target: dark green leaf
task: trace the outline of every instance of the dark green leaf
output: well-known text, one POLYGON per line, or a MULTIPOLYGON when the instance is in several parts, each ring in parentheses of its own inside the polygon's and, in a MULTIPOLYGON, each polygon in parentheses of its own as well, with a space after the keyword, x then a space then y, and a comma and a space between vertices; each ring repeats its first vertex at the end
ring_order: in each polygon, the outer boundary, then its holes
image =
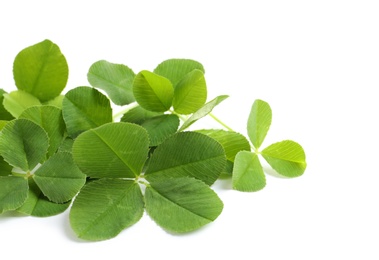
POLYGON ((88 176, 96 178, 118 178, 132 178, 140 175, 148 154, 149 140, 146 130, 140 126, 134 124, 121 122, 117 123, 110 123, 88 131, 82 134, 75 140, 72 151, 74 160, 81 170, 88 176))
POLYGON ((135 101, 134 94, 133 96, 132 86, 135 75, 131 69, 124 65, 111 63, 104 60, 99 61, 94 63, 90 68, 88 74, 88 80, 92 86, 104 90, 108 95, 113 102, 117 105, 125 105, 135 101))
POLYGON ((306 168, 306 162, 305 153, 302 147, 297 143, 293 141, 289 140, 285 140, 271 145, 264 149, 261 153, 262 155, 271 166, 275 170, 280 174, 287 177, 296 177, 301 176, 304 172, 306 168))
POLYGON ((156 116, 162 115, 162 112, 153 112, 145 109, 139 106, 138 106, 134 108, 133 108, 124 114, 122 118, 121 117, 121 122, 126 122, 138 124, 140 125, 148 119, 152 118, 156 116))
POLYGON ((27 179, 19 177, 9 176, 0 176, 0 214, 6 211, 13 210, 17 209, 19 207, 23 204, 27 197, 28 191, 28 184, 27 179))
POLYGON ((62 142, 64 138, 65 130, 65 124, 63 118, 61 109, 53 106, 48 106, 39 106, 31 107, 23 111, 19 118, 29 119, 40 126, 45 130, 48 135, 49 139, 49 144, 48 155, 50 156, 55 153, 62 142))
POLYGON ((0 120, 3 120, 8 121, 14 119, 14 118, 5 108, 3 104, 4 96, 2 95, 7 93, 2 89, 0 89, 0 120))
POLYGON ((44 217, 53 216, 61 213, 65 211, 70 205, 71 201, 64 203, 56 203, 49 201, 47 197, 44 196, 42 192, 35 183, 32 178, 29 178, 29 190, 27 199, 21 207, 17 209, 17 211, 24 214, 33 216, 38 217, 44 217))
POLYGON ((68 92, 63 100, 63 117, 67 127, 67 131, 70 137, 74 138, 84 131, 94 128, 107 123, 112 122, 112 111, 109 99, 97 90, 89 87, 78 87, 68 92))
POLYGON ((146 210, 150 217, 161 227, 169 231, 178 233, 189 232, 197 229, 215 220, 221 213, 224 205, 215 192, 208 186, 199 180, 187 177, 175 178, 161 178, 157 176, 149 178, 150 184, 146 189, 145 196, 146 210))
POLYGON ((234 162, 233 175, 232 179, 233 183, 233 189, 241 191, 248 192, 258 191, 264 188, 266 184, 265 176, 257 154, 250 152, 246 151, 242 151, 237 154, 234 162))
POLYGON ((79 191, 85 183, 86 177, 79 169, 74 162, 70 153, 65 152, 61 152, 55 154, 51 157, 35 172, 34 176, 34 180, 39 187, 42 191, 44 195, 52 201, 56 203, 63 203, 68 201, 72 199, 79 191))
POLYGON ((172 104, 173 97, 174 91, 172 84, 168 79, 148 71, 142 71, 136 75, 133 84, 133 92, 136 100, 140 106, 147 110, 157 112, 163 112, 169 110, 172 104))
POLYGON ((4 127, 0 133, 0 155, 11 165, 19 168, 26 172, 32 170, 45 159, 49 144, 49 139, 47 133, 39 126, 30 120, 24 119, 18 119, 11 121, 4 127))
POLYGON ((198 120, 206 116, 210 113, 211 113, 214 107, 215 107, 224 100, 229 97, 226 95, 222 95, 224 96, 219 96, 207 103, 206 104, 187 119, 180 128, 179 131, 183 131, 184 130, 190 126, 198 120))
POLYGON ((58 96, 65 87, 68 79, 68 66, 65 58, 56 44, 48 40, 45 40, 41 42, 26 48, 17 55, 14 62, 13 69, 14 77, 16 85, 19 90, 23 90, 33 95, 43 102, 50 100, 58 96))
POLYGON ((180 120, 179 120, 178 116, 174 115, 159 115, 161 116, 154 117, 147 120, 140 126, 144 127, 146 129, 149 135, 150 141, 150 146, 157 146, 159 145, 165 140, 176 132, 178 128, 180 120))
POLYGON ((186 115, 191 114, 195 112, 199 109, 205 104, 207 97, 207 90, 206 83, 203 72, 199 70, 194 70, 189 73, 175 86, 173 104, 174 109, 177 113, 186 115))
POLYGON ((169 79, 172 83, 175 88, 177 84, 177 83, 184 78, 185 75, 196 69, 201 71, 205 73, 203 66, 203 65, 196 61, 188 59, 170 59, 165 61, 164 61, 157 66, 153 72, 157 74, 169 79))
POLYGON ((70 214, 70 219, 71 227, 78 236, 83 239, 96 241, 109 239, 115 237, 123 230, 139 221, 143 214, 144 206, 143 197, 139 185, 133 181, 117 179, 101 179, 89 183, 83 188, 73 203, 70 214))
POLYGON ((180 177, 187 176, 194 177, 203 181, 209 185, 213 184, 218 178, 225 166, 226 161, 224 149, 222 147, 218 142, 208 136, 193 132, 185 132, 176 134, 169 138, 156 149, 151 157, 146 173, 147 175, 162 174, 169 177, 180 177))
POLYGON ((248 119, 248 123, 247 128, 249 137, 253 144, 256 149, 260 147, 266 136, 271 124, 272 118, 272 112, 269 104, 261 100, 255 100, 252 106, 250 114, 248 119))

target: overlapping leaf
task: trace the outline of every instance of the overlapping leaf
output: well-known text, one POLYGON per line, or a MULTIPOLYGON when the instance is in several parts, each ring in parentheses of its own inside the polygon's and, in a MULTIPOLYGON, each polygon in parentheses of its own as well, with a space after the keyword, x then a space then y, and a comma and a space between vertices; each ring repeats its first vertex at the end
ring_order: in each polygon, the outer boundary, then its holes
POLYGON ((195 112, 199 109, 205 104, 207 97, 207 89, 205 80, 204 75, 202 71, 196 69, 185 75, 183 79, 179 81, 175 88, 174 93, 173 105, 174 109, 177 113, 186 115, 191 114, 195 112))
POLYGON ((149 165, 146 171, 145 175, 163 174, 169 177, 184 177, 188 176, 196 178, 203 181, 209 185, 213 184, 218 178, 225 166, 226 160, 224 149, 222 147, 217 141, 203 134, 192 132, 185 132, 181 133, 178 133, 169 138, 156 149, 150 159, 149 165))
POLYGON ((110 123, 85 132, 78 136, 73 145, 72 150, 74 161, 85 174, 91 177, 98 178, 132 178, 140 175, 148 154, 149 140, 146 130, 140 126, 133 124, 120 122, 118 123, 110 123))
POLYGON ((174 87, 183 79, 183 77, 192 71, 196 69, 201 71, 205 74, 204 68, 202 64, 194 60, 188 59, 170 59, 165 61, 164 61, 157 66, 153 72, 157 74, 169 79, 174 87))
POLYGON ((163 77, 151 72, 144 70, 137 74, 134 80, 133 85, 133 93, 137 102, 138 102, 140 106, 147 110, 157 112, 163 112, 169 110, 172 104, 173 99, 174 95, 174 91, 172 83, 167 78, 163 77))
POLYGON ((107 123, 112 122, 112 111, 109 99, 101 93, 95 89, 87 87, 79 87, 69 91, 63 100, 63 117, 67 127, 67 131, 70 137, 74 138, 84 131, 100 126, 107 123))
POLYGON ((65 58, 56 44, 48 40, 45 40, 41 42, 24 49, 16 56, 13 67, 13 70, 15 82, 18 89, 29 93, 38 98, 42 102, 50 100, 54 98, 60 94, 66 85, 68 78, 68 66, 65 58))
POLYGON ((51 157, 39 168, 37 170, 34 175, 34 180, 41 190, 46 197, 50 200, 57 203, 63 203, 68 201, 72 199, 79 191, 85 183, 86 177, 79 169, 74 162, 70 153, 64 152, 60 152, 55 154, 51 157))
POLYGON ((70 220, 71 226, 74 231, 80 238, 92 241, 109 239, 116 236, 124 229, 134 224, 142 217, 144 209, 143 197, 138 184, 133 181, 118 179, 102 179, 91 182, 84 187, 73 203, 70 215, 70 220))
POLYGON ((153 112, 145 109, 140 106, 136 106, 138 107, 133 108, 125 113, 122 117, 121 120, 121 122, 126 122, 138 124, 140 125, 147 120, 156 116, 162 115, 164 113, 160 112, 153 112))
POLYGON ((10 176, 0 176, 0 214, 6 211, 14 210, 21 206, 27 198, 28 192, 28 184, 27 179, 18 177, 10 176))
POLYGON ((226 95, 221 95, 223 96, 219 96, 207 103, 202 107, 191 115, 183 124, 180 128, 179 131, 183 131, 184 130, 190 126, 198 120, 206 116, 210 113, 211 113, 214 108, 215 107, 224 100, 229 97, 226 95))
POLYGON ((172 135, 176 132, 179 126, 179 120, 178 116, 174 115, 161 115, 149 119, 142 123, 141 126, 145 128, 147 131, 149 135, 150 141, 150 146, 156 146, 160 145, 163 141, 172 135))
POLYGON ((49 144, 49 139, 47 133, 39 126, 30 120, 24 119, 18 119, 9 122, 2 130, 0 133, 0 155, 11 165, 19 168, 26 172, 33 170, 35 167, 45 159, 49 144))
POLYGON ((20 91, 13 91, 8 94, 3 94, 4 98, 3 104, 5 108, 13 117, 17 118, 21 115, 24 110, 30 107, 41 105, 41 103, 37 98, 30 94, 26 92, 22 91, 18 90, 20 91))
POLYGON ((201 181, 196 179, 187 177, 171 178, 164 177, 160 175, 149 175, 147 178, 150 183, 145 192, 146 210, 150 217, 159 225, 166 230, 177 233, 189 232, 197 229, 215 220, 220 214, 223 208, 223 204, 214 191, 207 185, 201 181))
POLYGON ((94 63, 90 68, 88 74, 88 80, 92 86, 104 90, 108 95, 111 100, 117 105, 125 105, 135 101, 132 88, 133 82, 135 75, 131 69, 124 65, 111 63, 104 60, 99 61, 94 63))
POLYGON ((61 109, 53 106, 34 106, 36 107, 31 107, 27 109, 21 114, 19 118, 29 119, 40 126, 45 130, 48 135, 49 139, 49 144, 48 153, 49 157, 55 153, 62 142, 64 138, 65 132, 66 127, 64 122, 61 109))
POLYGON ((28 179, 29 189, 27 198, 21 207, 16 209, 19 212, 28 215, 32 216, 41 217, 47 217, 56 215, 61 213, 65 211, 70 205, 71 201, 64 203, 56 203, 52 202, 46 197, 35 183, 32 177, 28 179))
POLYGON ((4 97, 3 95, 7 93, 2 89, 0 89, 0 120, 4 120, 8 121, 14 119, 14 118, 4 107, 3 103, 4 97))

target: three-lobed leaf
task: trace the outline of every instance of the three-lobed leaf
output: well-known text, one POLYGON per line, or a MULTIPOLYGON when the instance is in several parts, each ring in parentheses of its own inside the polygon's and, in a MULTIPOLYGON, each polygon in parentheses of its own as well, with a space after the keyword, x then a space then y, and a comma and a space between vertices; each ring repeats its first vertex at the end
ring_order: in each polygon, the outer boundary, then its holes
POLYGON ((50 100, 58 96, 65 87, 68 79, 68 65, 66 60, 58 46, 49 40, 45 40, 41 42, 26 48, 19 52, 14 61, 13 68, 13 72, 16 86, 20 90, 22 90, 31 94, 43 102, 50 100))
POLYGON ((187 176, 196 178, 204 182, 209 185, 213 184, 217 180, 224 168, 226 163, 226 159, 224 150, 218 142, 207 136, 199 133, 191 132, 181 132, 183 133, 178 133, 167 139, 160 145, 157 148, 152 155, 147 169, 145 175, 164 175, 168 177, 185 177, 187 176))
POLYGON ((118 123, 109 123, 94 129, 89 130, 78 136, 74 142, 72 149, 73 158, 75 162, 82 171, 82 172, 91 177, 98 178, 133 178, 140 175, 148 155, 149 139, 146 130, 141 126, 129 123, 120 122, 118 123))
POLYGON ((207 185, 201 181, 190 177, 169 178, 156 175, 151 175, 146 178, 151 184, 146 188, 145 195, 146 210, 149 215, 158 225, 167 230, 172 232, 179 233, 189 232, 197 229, 215 220, 221 213, 224 205, 215 192, 207 185))
POLYGON ((261 153, 262 155, 274 170, 275 170, 280 174, 287 177, 296 177, 301 176, 304 172, 306 168, 306 160, 305 153, 302 147, 297 143, 293 141, 289 140, 278 142, 271 145, 264 149, 261 153))
POLYGON ((77 88, 70 90, 65 96, 63 100, 63 117, 67 127, 68 135, 73 138, 77 137, 81 133, 85 131, 102 125, 107 123, 112 122, 112 109, 108 98, 97 90, 89 87, 77 87, 77 88))
POLYGON ((138 73, 135 78, 133 84, 133 93, 136 100, 140 106, 147 110, 157 112, 163 112, 169 110, 172 104, 173 99, 174 95, 174 91, 172 83, 167 78, 163 77, 151 72, 145 70, 138 73))
POLYGON ((116 64, 103 60, 101 60, 96 62, 91 66, 87 75, 89 81, 91 85, 97 88, 104 90, 108 95, 111 100, 117 105, 125 105, 135 101, 133 93, 133 82, 135 74, 130 68, 122 64, 116 64))
POLYGON ((139 185, 133 181, 118 179, 107 179, 105 178, 88 183, 81 191, 73 203, 70 214, 70 223, 72 228, 79 238, 95 241, 113 238, 123 230, 139 221, 143 214, 144 208, 144 203, 142 194, 139 185))
POLYGON ((19 168, 26 172, 34 169, 38 164, 45 160, 45 159, 49 145, 49 139, 47 133, 37 124, 27 119, 16 119, 7 123, 0 133, 0 154, 11 166, 19 168))

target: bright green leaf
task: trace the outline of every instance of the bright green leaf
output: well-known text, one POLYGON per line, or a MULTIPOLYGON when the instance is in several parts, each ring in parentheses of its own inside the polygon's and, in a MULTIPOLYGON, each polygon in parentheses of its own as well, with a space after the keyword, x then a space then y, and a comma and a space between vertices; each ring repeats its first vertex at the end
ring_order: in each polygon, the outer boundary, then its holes
POLYGON ((27 109, 21 114, 19 118, 29 119, 40 126, 45 130, 48 135, 49 139, 49 144, 48 155, 50 156, 54 154, 57 150, 64 138, 65 130, 65 124, 63 118, 61 109, 53 106, 48 106, 39 106, 31 107, 27 109))
POLYGON ((133 92, 136 100, 140 106, 147 110, 157 112, 163 112, 169 110, 172 104, 173 97, 174 91, 172 84, 168 79, 148 71, 144 70, 137 74, 134 80, 133 85, 133 92))
POLYGON ((125 113, 121 119, 121 122, 126 122, 138 124, 140 125, 148 119, 152 118, 156 116, 162 115, 162 112, 153 112, 145 109, 139 106, 133 108, 125 113))
POLYGON ((174 109, 177 113, 186 115, 191 114, 195 112, 199 109, 205 104, 207 97, 207 90, 206 83, 203 72, 199 70, 194 70, 189 73, 179 82, 175 88, 174 93, 173 105, 174 109))
POLYGON ((197 229, 215 220, 221 213, 224 205, 215 192, 208 186, 199 180, 187 177, 175 178, 156 178, 149 178, 150 186, 146 187, 145 196, 146 210, 150 217, 161 227, 169 231, 179 233, 189 232, 197 229))
POLYGON ((221 130, 199 130, 195 132, 198 132, 204 134, 214 139, 220 143, 223 147, 225 151, 226 157, 229 160, 233 162, 235 157, 238 152, 243 150, 248 151, 250 151, 250 145, 247 139, 242 135, 238 133, 229 131, 221 130))
POLYGON ((88 176, 96 178, 118 178, 116 177, 125 178, 129 177, 132 178, 140 175, 148 154, 149 140, 146 130, 140 126, 134 124, 121 122, 117 123, 110 123, 83 133, 75 141, 72 150, 74 160, 81 170, 88 176))
POLYGON ((97 88, 104 90, 108 95, 113 102, 117 105, 125 105, 135 101, 132 88, 135 75, 131 69, 124 65, 111 63, 104 60, 99 60, 101 61, 96 62, 91 66, 87 75, 89 81, 91 85, 97 88))
POLYGON ((233 189, 241 191, 248 192, 258 191, 264 188, 266 184, 265 176, 257 154, 247 151, 242 151, 237 154, 234 163, 233 173, 232 177, 233 189))
POLYGON ((149 165, 146 171, 146 175, 153 174, 162 174, 171 177, 182 177, 187 176, 194 177, 203 181, 209 185, 213 184, 218 178, 225 166, 226 161, 224 149, 222 147, 218 142, 208 136, 193 132, 182 132, 174 135, 159 145, 152 155, 150 159, 149 165))
POLYGON ((254 146, 257 150, 259 148, 264 140, 269 129, 271 124, 272 118, 272 112, 269 104, 261 100, 255 100, 252 106, 250 114, 248 119, 248 123, 247 127, 248 135, 254 146))
POLYGON ((74 138, 84 131, 94 128, 107 123, 112 122, 112 111, 109 99, 97 90, 89 87, 79 87, 69 91, 63 100, 63 117, 67 127, 67 131, 70 137, 74 138))
POLYGON ((14 78, 16 85, 19 90, 23 90, 33 95, 43 102, 50 100, 58 96, 65 87, 68 79, 68 65, 65 58, 56 44, 48 40, 46 40, 24 49, 16 56, 13 67, 14 78))
POLYGON ((11 121, 4 127, 0 133, 0 153, 7 162, 11 165, 19 168, 26 172, 34 169, 37 165, 45 159, 49 144, 49 139, 47 133, 39 126, 30 120, 24 119, 18 119, 11 121))
POLYGON ((203 66, 203 65, 196 61, 188 59, 170 59, 165 61, 164 61, 157 66, 153 72, 157 74, 169 79, 172 83, 174 87, 184 78, 184 76, 196 69, 201 71, 205 73, 203 66))
POLYGON ((206 116, 210 113, 211 113, 214 108, 215 107, 224 100, 229 97, 226 95, 221 95, 223 96, 219 96, 207 103, 201 108, 197 111, 192 114, 183 124, 180 128, 179 131, 183 131, 184 130, 190 126, 198 120, 206 116))
POLYGON ((42 192, 35 183, 32 178, 29 178, 29 190, 27 199, 21 207, 16 210, 19 212, 28 215, 38 217, 47 217, 56 215, 61 213, 65 211, 70 205, 71 201, 64 203, 56 203, 49 201, 47 197, 44 196, 42 192))
POLYGON ((70 214, 70 222, 72 228, 79 238, 95 241, 109 239, 115 237, 123 230, 139 221, 143 214, 144 208, 144 203, 142 194, 139 185, 133 181, 118 179, 101 179, 89 183, 83 188, 73 203, 70 214))
POLYGON ((150 146, 157 146, 159 145, 165 140, 176 132, 178 128, 180 121, 177 115, 161 115, 149 119, 144 122, 141 126, 144 127, 147 131, 149 135, 150 141, 150 146))
POLYGON ((85 183, 86 177, 75 164, 70 153, 65 152, 61 152, 55 154, 51 157, 39 168, 37 170, 34 175, 34 180, 41 190, 46 197, 50 200, 56 203, 63 203, 68 201, 72 199, 79 191, 85 183))
POLYGON ((8 94, 3 94, 4 98, 3 104, 6 110, 10 112, 11 113, 13 117, 18 118, 24 110, 30 107, 41 105, 40 101, 37 98, 30 94, 26 92, 22 91, 18 90, 20 91, 15 91, 11 92, 8 94))
POLYGON ((18 177, 10 176, 0 176, 0 214, 6 211, 13 210, 17 209, 19 207, 23 204, 27 197, 28 191, 28 183, 26 179, 18 177))
POLYGON ((14 118, 5 108, 3 104, 4 97, 3 95, 7 93, 2 89, 0 89, 0 120, 3 120, 8 121, 14 119, 14 118))
POLYGON ((287 177, 296 177, 301 176, 304 172, 306 168, 306 158, 305 153, 302 147, 297 143, 293 141, 289 140, 285 140, 271 145, 264 149, 261 153, 262 155, 271 166, 275 170, 280 174, 287 177))
POLYGON ((0 132, 2 130, 9 121, 0 120, 0 132))

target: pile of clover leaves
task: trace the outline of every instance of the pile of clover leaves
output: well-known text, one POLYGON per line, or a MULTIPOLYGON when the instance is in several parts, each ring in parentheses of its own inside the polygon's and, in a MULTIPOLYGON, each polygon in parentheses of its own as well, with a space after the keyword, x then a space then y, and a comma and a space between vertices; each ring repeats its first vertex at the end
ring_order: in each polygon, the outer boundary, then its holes
POLYGON ((306 167, 305 154, 301 146, 293 141, 287 140, 275 143, 261 150, 260 147, 270 127, 272 114, 269 105, 260 99, 253 103, 247 124, 248 136, 252 144, 242 135, 231 130, 214 129, 193 131, 185 130, 198 120, 208 115, 213 116, 210 112, 228 96, 219 96, 207 102, 207 90, 203 66, 197 61, 185 59, 172 59, 162 62, 152 72, 144 70, 136 74, 125 65, 115 64, 102 60, 94 63, 89 69, 88 80, 92 87, 76 87, 62 95, 68 79, 68 65, 58 46, 48 39, 22 50, 15 58, 13 66, 14 79, 17 90, 7 93, 0 88, 0 212, 13 211, 28 215, 40 217, 52 216, 63 212, 71 206, 69 215, 71 227, 78 237, 87 240, 103 240, 115 237, 123 230, 139 221, 145 211, 161 228, 174 233, 191 232, 214 220, 222 213, 223 203, 210 186, 222 175, 229 174, 233 189, 246 192, 258 191, 266 185, 265 177, 260 161, 262 156, 276 172, 287 177, 296 177, 302 175, 306 167), (120 114, 112 115, 113 106, 127 107, 120 114))

